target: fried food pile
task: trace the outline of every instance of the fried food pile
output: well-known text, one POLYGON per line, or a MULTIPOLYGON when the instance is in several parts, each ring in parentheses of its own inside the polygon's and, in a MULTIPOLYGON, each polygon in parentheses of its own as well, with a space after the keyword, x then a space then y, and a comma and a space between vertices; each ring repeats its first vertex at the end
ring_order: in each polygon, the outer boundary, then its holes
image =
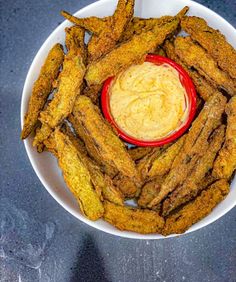
POLYGON ((236 52, 219 31, 209 27, 204 19, 186 15, 189 7, 185 7, 175 16, 164 16, 160 18, 145 19, 134 17, 134 0, 119 0, 113 15, 103 18, 94 17, 78 18, 64 11, 60 13, 74 25, 65 29, 65 49, 60 43, 52 47, 42 67, 38 78, 34 84, 20 139, 26 139, 30 134, 34 134, 33 144, 39 153, 46 151, 51 152, 56 157, 68 188, 76 199, 82 213, 91 220, 102 218, 119 229, 145 234, 158 233, 165 236, 176 233, 182 233, 211 212, 229 193, 230 185, 236 166, 236 52), (104 119, 99 106, 100 91, 106 79, 117 74, 134 64, 141 64, 149 52, 168 57, 182 66, 192 79, 198 95, 198 111, 189 131, 174 142, 160 147, 139 147, 131 148, 121 140, 113 127, 104 119), (130 206, 124 201, 134 199, 136 207, 130 206), (84 37, 87 32, 91 37, 86 45, 84 37), (189 34, 183 37, 178 34, 182 30, 189 34))

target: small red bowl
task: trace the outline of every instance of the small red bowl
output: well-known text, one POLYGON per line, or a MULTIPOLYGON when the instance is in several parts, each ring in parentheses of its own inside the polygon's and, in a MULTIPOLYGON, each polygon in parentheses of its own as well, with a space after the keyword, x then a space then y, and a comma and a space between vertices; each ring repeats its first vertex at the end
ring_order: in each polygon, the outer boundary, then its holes
POLYGON ((196 93, 195 88, 192 81, 186 71, 182 67, 172 60, 168 58, 152 54, 146 56, 145 61, 153 63, 157 65, 168 64, 178 71, 180 78, 182 84, 186 91, 187 95, 189 110, 188 116, 181 126, 175 131, 171 134, 161 139, 150 141, 146 141, 137 139, 127 134, 118 126, 113 117, 110 110, 110 96, 109 89, 114 77, 108 78, 104 83, 101 95, 101 105, 104 116, 116 129, 120 138, 129 143, 139 146, 161 146, 165 144, 169 143, 173 141, 182 135, 189 127, 195 115, 196 111, 196 93))

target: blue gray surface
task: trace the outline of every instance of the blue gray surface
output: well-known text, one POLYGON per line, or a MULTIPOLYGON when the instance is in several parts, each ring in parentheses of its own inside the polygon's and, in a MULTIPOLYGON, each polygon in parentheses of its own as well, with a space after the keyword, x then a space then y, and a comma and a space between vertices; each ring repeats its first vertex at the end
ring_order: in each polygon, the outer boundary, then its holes
MULTIPOLYGON (((0 281, 8 282, 21 281, 33 282, 42 281, 70 282, 83 281, 113 281, 145 282, 156 281, 168 282, 177 281, 191 281, 195 282, 204 281, 231 282, 236 281, 236 207, 217 222, 194 233, 177 238, 157 241, 142 241, 118 238, 96 230, 82 223, 66 212, 48 193, 43 187, 33 170, 26 154, 23 144, 19 139, 20 131, 20 103, 22 90, 25 78, 30 65, 37 51, 48 36, 62 20, 59 12, 63 8, 73 13, 94 0, 46 0, 36 1, 30 0, 6 1, 0 0, 0 28, 1 32, 0 51, 1 66, 0 71, 0 118, 1 122, 0 143, 0 241, 0 281)), ((201 0, 200 2, 223 16, 236 27, 236 0, 201 0)))

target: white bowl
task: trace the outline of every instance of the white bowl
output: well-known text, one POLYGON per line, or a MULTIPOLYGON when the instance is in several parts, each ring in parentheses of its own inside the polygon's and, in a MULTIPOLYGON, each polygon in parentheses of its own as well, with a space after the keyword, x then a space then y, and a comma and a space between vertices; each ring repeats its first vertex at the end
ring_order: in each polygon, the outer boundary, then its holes
MULTIPOLYGON (((108 233, 122 237, 140 239, 163 239, 163 236, 156 234, 145 235, 119 230, 102 220, 94 222, 89 220, 82 215, 76 201, 66 186, 56 160, 52 155, 46 152, 38 154, 32 146, 32 136, 24 141, 27 153, 31 163, 37 175, 44 186, 54 199, 63 207, 75 217, 93 227, 108 233)), ((186 5, 190 7, 189 15, 193 15, 202 17, 208 21, 209 25, 220 30, 226 37, 231 44, 236 48, 236 30, 225 20, 217 14, 209 9, 195 2, 187 0, 170 0, 166 1, 158 0, 136 0, 135 9, 135 15, 146 18, 151 17, 159 17, 163 15, 174 15, 186 5)), ((34 59, 28 72, 23 91, 21 105, 21 124, 23 127, 23 118, 26 111, 33 84, 37 77, 41 67, 51 47, 58 42, 64 44, 65 33, 64 32, 65 27, 72 25, 66 20, 51 33, 38 52, 34 59)), ((216 207, 213 212, 190 228, 186 233, 197 230, 213 222, 225 214, 236 205, 236 182, 235 178, 231 185, 231 190, 227 198, 216 207)), ((75 15, 79 17, 94 16, 104 16, 111 15, 115 8, 117 1, 109 0, 100 0, 78 11, 75 15)), ((171 235, 168 237, 173 237, 178 235, 171 235)))

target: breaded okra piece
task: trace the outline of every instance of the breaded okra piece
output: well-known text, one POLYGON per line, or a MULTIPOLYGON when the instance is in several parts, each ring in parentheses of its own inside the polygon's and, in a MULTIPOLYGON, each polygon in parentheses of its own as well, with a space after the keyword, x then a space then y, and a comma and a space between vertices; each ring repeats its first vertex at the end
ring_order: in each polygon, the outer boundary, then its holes
POLYGON ((218 68, 217 64, 213 58, 208 54, 206 50, 196 43, 189 37, 177 37, 174 42, 175 48, 177 54, 184 63, 189 67, 193 67, 211 83, 216 87, 221 90, 225 90, 228 94, 232 96, 236 94, 236 82, 229 75, 218 68))
POLYGON ((164 225, 164 219, 159 216, 157 212, 143 209, 139 209, 125 206, 119 206, 109 202, 105 200, 104 205, 105 212, 104 213, 104 218, 105 220, 119 229, 122 230, 137 232, 142 234, 157 233, 161 233, 164 225))
POLYGON ((89 171, 83 163, 83 161, 80 157, 77 150, 70 140, 68 136, 56 129, 53 135, 59 165, 63 173, 64 179, 68 187, 75 197, 79 204, 81 210, 83 214, 91 220, 96 220, 100 218, 104 213, 104 209, 102 203, 99 198, 99 196, 95 191, 89 171))
POLYGON ((88 65, 87 71, 85 77, 86 81, 89 86, 103 83, 107 78, 115 75, 119 72, 123 70, 133 64, 137 64, 143 62, 148 52, 153 49, 158 45, 162 44, 165 39, 177 29, 179 22, 179 18, 173 18, 168 22, 160 26, 156 26, 150 31, 143 32, 139 35, 133 36, 129 41, 122 43, 116 47, 103 57, 96 61, 88 65))
POLYGON ((218 30, 216 30, 208 26, 206 21, 204 19, 197 17, 193 16, 191 17, 184 17, 181 21, 181 26, 186 32, 190 34, 192 38, 198 42, 202 47, 206 49, 209 54, 215 59, 220 68, 229 74, 232 78, 236 79, 236 51, 227 41, 224 35, 218 30))
POLYGON ((84 31, 79 27, 73 27, 66 30, 66 36, 69 37, 66 41, 68 45, 68 52, 64 59, 63 68, 60 75, 59 87, 52 100, 45 109, 40 114, 39 120, 41 121, 42 125, 41 129, 36 133, 33 144, 35 147, 42 143, 49 137, 51 132, 60 124, 64 121, 64 120, 72 111, 76 98, 80 93, 82 83, 85 71, 84 61, 84 31), (78 31, 73 33, 74 37, 72 37, 72 29, 76 29, 78 31))
POLYGON ((27 138, 29 134, 33 131, 38 120, 40 112, 43 108, 47 101, 49 95, 53 88, 53 82, 57 77, 64 58, 63 47, 59 44, 55 44, 53 48, 49 52, 43 66, 42 67, 39 76, 35 82, 33 88, 32 93, 30 98, 27 112, 24 119, 24 124, 23 129, 21 133, 21 139, 27 138))
POLYGON ((232 98, 231 99, 226 106, 227 119, 226 136, 225 142, 222 149, 220 150, 219 155, 216 160, 214 164, 213 174, 215 177, 222 178, 230 179, 232 175, 236 168, 236 96, 232 98))
POLYGON ((190 227, 194 224, 199 221, 206 216, 226 197, 229 192, 229 185, 226 180, 219 180, 211 185, 207 190, 202 191, 200 195, 195 199, 191 202, 182 207, 180 210, 174 213, 166 218, 165 226, 162 232, 162 234, 166 236, 172 234, 178 234, 183 233, 190 227))
POLYGON ((124 145, 119 138, 115 133, 110 126, 104 119, 100 113, 98 108, 94 105, 88 97, 84 96, 79 96, 76 101, 75 106, 73 110, 73 118, 69 120, 71 121, 74 128, 78 135, 84 142, 89 153, 91 157, 95 159, 97 162, 103 169, 105 173, 112 177, 119 174, 126 176, 135 183, 140 183, 139 175, 135 166, 134 162, 129 155, 124 145))

